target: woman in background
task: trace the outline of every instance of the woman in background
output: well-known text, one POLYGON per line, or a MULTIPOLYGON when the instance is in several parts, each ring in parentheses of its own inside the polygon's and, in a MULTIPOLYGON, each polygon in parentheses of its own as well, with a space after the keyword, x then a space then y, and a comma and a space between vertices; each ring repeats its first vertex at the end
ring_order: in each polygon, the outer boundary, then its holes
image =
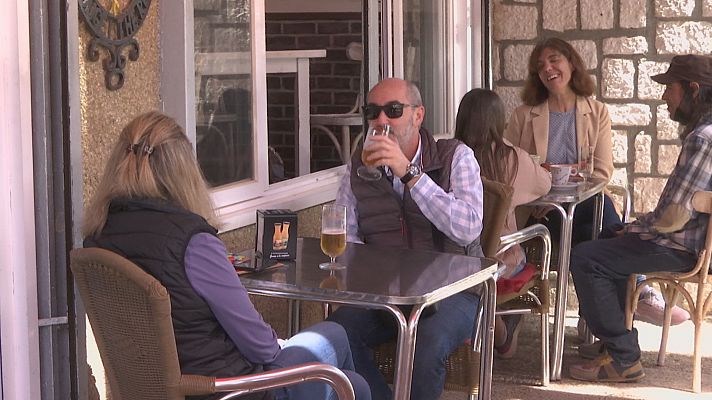
MULTIPOLYGON (((578 164, 580 149, 593 147, 594 169, 592 176, 606 181, 610 180, 613 171, 611 129, 610 119, 606 106, 591 97, 595 90, 595 84, 587 72, 582 59, 569 43, 557 38, 549 38, 537 44, 529 58, 528 75, 522 95, 524 104, 514 110, 505 133, 507 139, 531 154, 537 154, 545 164, 578 164)), ((572 237, 574 244, 591 238, 595 200, 591 198, 576 207, 572 237)), ((605 195, 603 222, 604 227, 622 223, 610 198, 605 195)), ((546 215, 549 221, 547 225, 554 236, 558 237, 560 222, 559 212, 553 211, 546 215)))
MULTIPOLYGON (((157 112, 151 112, 135 117, 122 131, 107 163, 102 180, 87 210, 84 230, 86 247, 101 247, 126 257, 162 283, 171 296, 172 317, 180 365, 182 373, 221 377, 238 376, 315 361, 328 363, 344 370, 353 385, 357 399, 371 399, 370 390, 364 379, 353 371, 353 361, 345 332, 338 324, 323 322, 309 328, 286 341, 278 340, 274 331, 256 311, 227 256, 227 252, 214 227, 216 219, 207 187, 196 161, 191 144, 180 126, 172 119, 157 112)), ((335 399, 335 393, 325 383, 313 382, 271 391, 277 399, 335 399)), ((269 394, 257 393, 245 398, 262 399, 269 394)))
MULTIPOLYGON (((595 91, 595 83, 588 73, 581 57, 569 43, 561 39, 553 37, 539 42, 531 53, 528 64, 528 75, 522 95, 524 104, 514 110, 505 133, 505 137, 531 154, 537 154, 545 164, 578 164, 580 150, 592 148, 594 169, 592 177, 609 181, 613 171, 611 122, 606 106, 592 97, 595 91)), ((592 239, 595 199, 591 197, 577 206, 574 215, 572 238, 572 245, 592 239)), ((648 287, 641 295, 636 318, 662 326, 665 303, 660 293, 648 287)), ((602 226, 605 232, 614 232, 623 225, 609 196, 604 194, 604 204, 602 226)), ((533 215, 549 228, 555 238, 559 238, 561 217, 557 211, 537 210, 533 215)), ((676 305, 673 309, 673 325, 689 320, 689 313, 676 305)))
MULTIPOLYGON (((504 228, 502 234, 508 234, 518 231, 514 210, 518 206, 532 201, 547 193, 552 185, 549 172, 537 164, 527 152, 511 144, 503 135, 505 127, 505 110, 502 101, 494 91, 483 89, 473 89, 462 98, 458 110, 456 120, 455 137, 472 148, 480 167, 481 174, 484 178, 510 186, 514 189, 504 228)), ((495 332, 495 347, 501 358, 511 358, 516 351, 517 337, 521 315, 511 315, 503 318, 497 316, 495 332)), ((503 253, 498 259, 507 267, 501 278, 511 278, 523 271, 526 261, 521 246, 516 245, 503 253)))

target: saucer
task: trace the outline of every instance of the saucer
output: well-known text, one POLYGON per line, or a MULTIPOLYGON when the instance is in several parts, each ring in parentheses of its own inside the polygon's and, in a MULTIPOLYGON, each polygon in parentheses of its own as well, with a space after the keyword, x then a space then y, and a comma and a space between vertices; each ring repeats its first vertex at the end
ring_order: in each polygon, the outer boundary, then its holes
POLYGON ((552 189, 561 190, 577 188, 578 184, 577 182, 567 182, 567 183, 559 185, 553 184, 551 186, 552 189))

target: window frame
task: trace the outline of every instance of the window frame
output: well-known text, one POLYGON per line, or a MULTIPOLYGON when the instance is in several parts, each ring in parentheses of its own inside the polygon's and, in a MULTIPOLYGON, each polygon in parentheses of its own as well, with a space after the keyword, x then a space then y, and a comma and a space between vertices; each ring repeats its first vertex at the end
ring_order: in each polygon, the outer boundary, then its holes
MULTIPOLYGON (((344 165, 298 177, 270 185, 268 175, 268 135, 257 132, 267 133, 266 51, 265 40, 265 0, 250 0, 251 13, 252 57, 252 117, 255 159, 255 179, 247 182, 237 182, 212 189, 211 193, 223 232, 254 224, 257 209, 287 208, 297 211, 334 200, 341 176, 345 170, 344 165)), ((162 9, 161 22, 163 34, 161 38, 162 59, 161 78, 162 111, 175 118, 185 129, 187 135, 195 147, 196 140, 194 38, 193 0, 184 0, 181 7, 166 7, 162 9), (175 85, 174 82, 185 82, 185 85, 175 85)))
MULTIPOLYGON (((255 180, 226 185, 210 190, 221 224, 221 231, 228 231, 255 223, 256 209, 286 208, 297 211, 334 200, 345 166, 340 166, 298 177, 270 185, 268 181, 267 135, 254 134, 255 152, 255 180)), ((172 116, 184 127, 191 142, 195 145, 196 134, 193 0, 182 0, 182 6, 163 7, 160 14, 162 31, 161 40, 161 107, 164 112, 172 116), (174 82, 185 82, 183 86, 174 82)), ((447 71, 446 87, 447 113, 453 121, 446 121, 446 130, 451 131, 459 98, 471 87, 481 87, 483 80, 482 58, 488 58, 481 46, 486 37, 483 21, 489 11, 480 0, 469 0, 466 5, 448 2, 445 14, 450 46, 446 51, 451 70, 447 71), (462 33, 463 26, 470 26, 462 33), (464 20, 470 18, 469 24, 464 20)), ((383 0, 381 11, 389 13, 389 17, 382 19, 380 26, 385 40, 384 47, 369 47, 366 59, 370 89, 379 79, 377 75, 379 61, 385 76, 403 76, 402 0, 383 0)), ((253 89, 253 132, 267 132, 266 52, 265 47, 265 0, 251 0, 251 17, 253 89)), ((368 26, 378 26, 378 0, 362 0, 369 3, 368 26)), ((368 28, 368 43, 378 43, 376 32, 368 28)))

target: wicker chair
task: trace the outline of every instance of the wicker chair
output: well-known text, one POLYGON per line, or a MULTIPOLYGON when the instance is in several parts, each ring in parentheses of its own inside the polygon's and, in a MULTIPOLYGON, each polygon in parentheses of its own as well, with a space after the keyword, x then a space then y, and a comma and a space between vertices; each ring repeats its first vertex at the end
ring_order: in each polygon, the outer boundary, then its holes
POLYGON ((72 250, 71 255, 71 267, 95 335, 110 387, 112 399, 148 399, 182 400, 187 396, 206 395, 222 392, 232 392, 223 398, 229 398, 295 384, 310 380, 321 380, 333 386, 340 399, 354 399, 353 388, 343 372, 329 365, 314 363, 232 378, 220 378, 181 374, 172 324, 170 301, 167 291, 158 281, 127 259, 109 251, 96 248, 72 250))
MULTIPOLYGON (((538 265, 541 271, 518 292, 497 300, 498 308, 497 314, 537 313, 541 314, 542 358, 542 384, 546 386, 549 382, 549 362, 548 337, 549 289, 548 282, 551 242, 548 229, 539 223, 506 236, 500 237, 511 201, 513 189, 506 185, 483 178, 483 230, 480 237, 480 242, 485 256, 493 257, 515 244, 539 238, 543 244, 538 254, 542 257, 538 265)), ((470 399, 475 399, 479 390, 479 370, 480 356, 479 349, 481 328, 477 323, 474 329, 475 338, 459 346, 446 360, 446 371, 445 390, 466 392, 470 399)), ((393 343, 387 343, 374 349, 374 360, 388 381, 393 379, 395 347, 393 343)), ((480 308, 478 322, 482 320, 480 308)))
MULTIPOLYGON (((649 285, 657 282, 661 287, 663 296, 665 300, 665 316, 657 364, 663 367, 665 360, 666 347, 671 320, 672 306, 676 304, 681 294, 685 299, 690 309, 691 318, 695 327, 693 365, 693 383, 692 388, 695 393, 701 392, 701 357, 700 348, 702 337, 702 327, 705 317, 712 306, 712 294, 710 290, 712 283, 709 275, 710 259, 712 252, 712 218, 709 218, 704 248, 700 251, 696 265, 691 271, 682 273, 665 272, 647 273, 647 279, 636 287, 636 275, 631 275, 628 281, 628 291, 626 299, 626 324, 632 330, 634 313, 636 309, 640 292, 644 285, 649 285), (694 283, 695 296, 685 287, 685 283, 694 283)), ((700 191, 693 196, 692 203, 694 210, 700 213, 710 214, 712 210, 712 192, 704 192, 700 191)))

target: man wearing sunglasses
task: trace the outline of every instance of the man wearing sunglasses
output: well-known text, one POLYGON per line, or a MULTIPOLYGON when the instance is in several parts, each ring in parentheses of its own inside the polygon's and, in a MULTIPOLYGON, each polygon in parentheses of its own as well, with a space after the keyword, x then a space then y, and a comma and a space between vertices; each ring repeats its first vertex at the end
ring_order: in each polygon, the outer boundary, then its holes
MULTIPOLYGON (((482 255, 478 240, 482 227, 482 186, 478 164, 471 149, 455 139, 435 141, 432 135, 421 126, 426 112, 416 85, 403 80, 391 78, 381 81, 369 92, 363 112, 370 126, 391 125, 389 136, 374 136, 367 157, 362 152, 363 144, 354 153, 337 193, 336 203, 347 207, 347 240, 351 242, 372 243, 400 248, 413 248, 476 255, 482 255), (369 164, 381 167, 383 175, 377 182, 360 178, 355 171, 364 163, 363 156, 369 164)), ((430 400, 439 398, 444 386, 444 361, 451 352, 472 334, 479 297, 473 293, 461 293, 443 300, 432 309, 426 309, 419 322, 410 399, 430 400)), ((391 399, 392 393, 373 361, 371 348, 397 337, 397 329, 393 317, 380 311, 348 307, 342 307, 328 318, 344 326, 348 334, 356 369, 370 384, 373 399, 391 399)))

